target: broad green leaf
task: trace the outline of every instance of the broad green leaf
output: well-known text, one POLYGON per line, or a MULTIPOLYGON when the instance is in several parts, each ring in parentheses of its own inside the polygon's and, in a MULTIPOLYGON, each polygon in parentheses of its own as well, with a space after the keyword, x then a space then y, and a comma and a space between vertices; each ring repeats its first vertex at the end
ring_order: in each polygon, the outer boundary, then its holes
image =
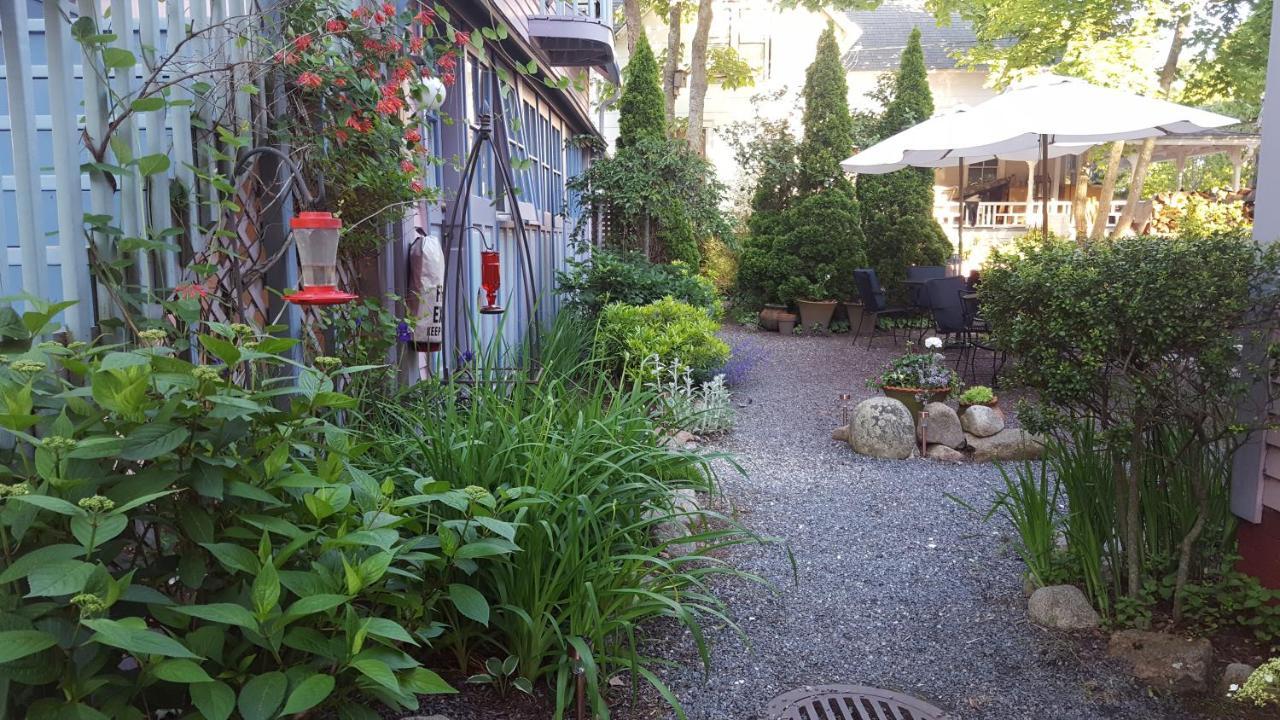
POLYGON ((85 511, 77 506, 63 499, 44 495, 20 495, 11 497, 11 499, 64 515, 71 516, 82 516, 86 515, 85 511))
POLYGON ((19 659, 39 652, 55 645, 57 641, 55 637, 48 633, 36 630, 15 630, 0 632, 0 663, 4 663, 19 659))
POLYGON ((270 672, 252 678, 243 686, 239 694, 237 705, 243 720, 269 720, 275 716, 285 698, 288 685, 287 677, 281 672, 270 672))
POLYGON ((123 69, 132 68, 137 62, 135 55, 130 51, 126 49, 114 47, 103 48, 102 54, 104 67, 110 69, 123 69))
POLYGON ((200 659, 176 640, 159 632, 141 627, 136 627, 117 621, 104 618, 81 621, 84 625, 95 631, 95 635, 90 639, 99 643, 140 655, 158 655, 181 658, 200 659))
POLYGON ((33 568, 27 577, 30 589, 26 597, 51 597, 75 594, 82 592, 97 566, 78 560, 63 560, 33 568))
POLYGON ((151 96, 135 100, 131 103, 131 107, 134 112, 150 112, 164 109, 166 106, 166 102, 164 98, 159 96, 151 96))
POLYGON ((257 617, 265 620, 278 603, 281 591, 279 578, 276 567, 269 561, 262 564, 261 570, 254 579, 251 590, 251 597, 257 617))
POLYGON ((212 682, 213 680, 197 663, 188 659, 170 659, 161 662, 154 667, 152 672, 157 678, 170 682, 187 684, 212 682))
POLYGON ((455 583, 449 585, 448 592, 450 600, 461 614, 468 618, 487 626, 489 620, 490 610, 488 603, 482 594, 470 586, 455 583))
POLYGON ((201 605, 175 606, 172 609, 183 614, 212 622, 243 627, 256 630, 258 626, 258 622, 249 610, 239 605, 232 603, 213 603, 201 605))
POLYGON ((230 342, 221 338, 211 335, 203 334, 199 336, 199 342, 213 355, 229 366, 234 365, 239 361, 241 356, 239 350, 230 342))
POLYGON ((425 668, 419 667, 413 669, 401 676, 402 687, 407 692, 423 695, 432 694, 457 694, 456 690, 434 672, 425 668))
POLYGON ((418 644, 400 624, 388 618, 374 617, 365 620, 365 628, 369 635, 391 640, 417 645, 418 644))
POLYGON ((157 422, 142 426, 126 437, 126 444, 120 456, 127 460, 141 461, 157 458, 177 448, 189 437, 189 431, 185 428, 172 426, 166 423, 157 422))
POLYGON ((103 357, 99 364, 99 370, 118 370, 133 367, 149 365, 151 360, 148 356, 135 352, 117 352, 109 353, 103 357))
POLYGON ((0 584, 6 584, 26 577, 35 568, 54 562, 82 557, 85 553, 84 548, 80 546, 69 544, 59 544, 38 548, 21 556, 0 574, 0 584))
POLYGON ((158 153, 142 156, 137 161, 139 171, 144 177, 165 172, 169 169, 170 165, 169 157, 166 154, 158 153))
POLYGON ((179 490, 168 490, 164 491, 156 492, 146 494, 123 503, 112 510, 112 514, 118 515, 165 496, 179 492, 179 490))
POLYGON ((70 527, 73 534, 87 550, 91 550, 116 537, 127 527, 129 520, 125 515, 104 515, 97 517, 97 530, 93 528, 90 517, 76 517, 71 520, 70 527), (93 547, 89 547, 91 538, 93 547))
POLYGON ((201 546, 208 550, 222 563, 228 567, 252 575, 256 575, 260 569, 257 559, 252 552, 241 546, 230 543, 201 543, 201 546))
POLYGON ((227 720, 235 710, 235 692, 225 683, 216 680, 215 682, 193 684, 190 688, 192 702, 200 712, 206 720, 227 720))
POLYGON ((318 674, 312 675, 298 684, 289 696, 281 713, 283 715, 290 715, 308 710, 323 702, 333 691, 335 684, 333 676, 318 674))
POLYGON ((285 612, 285 616, 291 618, 297 618, 331 609, 339 606, 348 601, 348 596, 336 594, 320 594, 301 598, 289 606, 285 612))
POLYGON ((510 548, 501 544, 491 541, 479 541, 466 544, 459 549, 455 556, 457 559, 471 559, 506 554, 512 552, 510 548))
POLYGON ((352 662, 351 666, 368 678, 394 692, 400 692, 399 683, 390 667, 384 661, 373 658, 363 658, 352 662))

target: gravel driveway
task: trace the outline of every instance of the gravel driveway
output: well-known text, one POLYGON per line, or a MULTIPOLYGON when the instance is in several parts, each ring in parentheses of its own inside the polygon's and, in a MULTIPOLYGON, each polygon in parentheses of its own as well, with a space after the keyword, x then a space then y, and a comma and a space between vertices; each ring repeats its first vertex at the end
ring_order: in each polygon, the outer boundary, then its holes
MULTIPOLYGON (((714 669, 705 680, 695 657, 680 655, 688 668, 663 673, 693 720, 756 720, 771 698, 801 685, 841 683, 883 687, 920 697, 962 718, 1002 720, 1114 718, 1140 720, 1189 717, 1171 703, 1151 698, 1100 659, 1096 646, 1080 658, 1078 645, 1027 623, 1019 562, 1001 522, 986 523, 945 496, 948 492, 984 509, 1001 481, 998 470, 988 465, 945 465, 926 460, 884 461, 862 457, 828 437, 841 418, 841 408, 873 394, 864 379, 898 351, 881 339, 874 351, 850 347, 849 336, 791 338, 727 327, 726 340, 757 344, 767 355, 736 392, 742 407, 735 432, 707 447, 733 453, 748 475, 724 474, 723 489, 744 522, 756 531, 786 540, 800 572, 796 582, 783 545, 741 547, 729 553, 731 561, 778 584, 779 592, 743 583, 721 588, 732 614, 753 642, 748 649, 727 628, 712 632, 714 669)), ((670 638, 653 644, 683 654, 691 644, 687 638, 670 638)))

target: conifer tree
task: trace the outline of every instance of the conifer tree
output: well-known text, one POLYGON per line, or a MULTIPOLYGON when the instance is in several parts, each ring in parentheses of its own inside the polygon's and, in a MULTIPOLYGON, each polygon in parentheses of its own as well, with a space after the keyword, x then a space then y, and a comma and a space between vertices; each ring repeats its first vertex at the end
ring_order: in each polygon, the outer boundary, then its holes
POLYGON ((853 151, 853 121, 849 111, 847 83, 833 24, 829 23, 819 40, 814 62, 808 67, 803 93, 803 137, 797 151, 798 165, 797 195, 787 211, 774 247, 772 268, 778 281, 775 295, 784 301, 853 299, 855 293, 852 271, 866 262, 865 247, 853 186, 839 165, 853 151))
POLYGON ((663 140, 668 136, 664 111, 664 98, 659 78, 658 64, 646 36, 640 33, 636 43, 635 51, 625 69, 623 89, 619 103, 619 133, 617 144, 619 148, 634 145, 642 139, 663 140))
MULTIPOLYGON (((952 253, 952 245, 933 216, 933 195, 934 171, 930 169, 908 168, 883 175, 861 174, 856 181, 863 233, 866 239, 868 259, 884 286, 896 292, 902 287, 906 267, 912 265, 943 265, 952 253)), ((934 108, 918 29, 913 29, 901 59, 900 67, 893 84, 892 95, 880 118, 878 134, 881 139, 897 133, 929 118, 934 108)))

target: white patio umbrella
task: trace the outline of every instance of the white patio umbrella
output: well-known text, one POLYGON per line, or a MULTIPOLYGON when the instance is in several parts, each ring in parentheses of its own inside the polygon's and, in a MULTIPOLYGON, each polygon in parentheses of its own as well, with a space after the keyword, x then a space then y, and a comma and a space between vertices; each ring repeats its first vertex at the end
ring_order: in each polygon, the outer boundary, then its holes
MULTIPOLYGON (((935 116, 869 147, 844 161, 841 166, 846 172, 876 174, 888 173, 909 167, 938 168, 956 165, 959 171, 959 184, 962 193, 966 164, 994 159, 1025 161, 1039 161, 1041 153, 1037 136, 1008 142, 998 153, 990 152, 967 155, 955 155, 938 151, 921 151, 913 148, 952 144, 967 127, 959 121, 970 109, 961 107, 948 114, 935 116)), ((1070 144, 1057 143, 1049 146, 1049 157, 1080 154, 1096 143, 1070 144)), ((963 257, 963 233, 964 199, 961 195, 957 229, 957 254, 963 257)))
MULTIPOLYGON (((1231 117, 1162 100, 1096 86, 1077 79, 1043 74, 957 115, 946 125, 908 138, 909 145, 900 145, 899 161, 911 166, 936 167, 933 163, 1025 152, 1029 146, 1039 145, 1041 161, 1046 162, 1055 146, 1076 146, 1075 153, 1092 144, 1202 131, 1240 122, 1231 117)), ((1048 197, 1042 197, 1043 227, 1048 228, 1048 197)))

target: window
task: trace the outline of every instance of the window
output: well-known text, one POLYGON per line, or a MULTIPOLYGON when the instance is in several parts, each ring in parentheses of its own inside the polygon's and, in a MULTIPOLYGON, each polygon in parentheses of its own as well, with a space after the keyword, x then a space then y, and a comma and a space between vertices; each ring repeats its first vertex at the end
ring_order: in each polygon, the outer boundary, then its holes
POLYGON ((971 185, 994 180, 998 177, 998 162, 995 158, 987 161, 969 164, 967 171, 967 185, 971 185))

